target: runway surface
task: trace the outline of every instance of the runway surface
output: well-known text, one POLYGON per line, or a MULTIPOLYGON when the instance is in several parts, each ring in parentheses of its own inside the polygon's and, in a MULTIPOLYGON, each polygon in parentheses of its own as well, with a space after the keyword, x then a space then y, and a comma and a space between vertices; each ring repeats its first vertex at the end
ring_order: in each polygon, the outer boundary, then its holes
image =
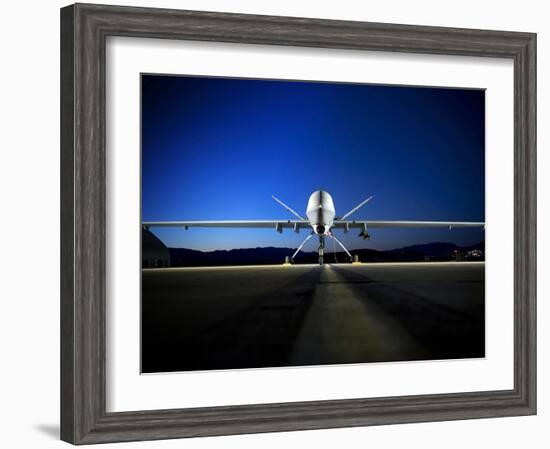
POLYGON ((352 265, 348 264, 318 265, 159 269, 142 271, 142 372, 156 372, 286 366, 484 357, 484 262, 450 262, 445 263, 393 263, 352 265))

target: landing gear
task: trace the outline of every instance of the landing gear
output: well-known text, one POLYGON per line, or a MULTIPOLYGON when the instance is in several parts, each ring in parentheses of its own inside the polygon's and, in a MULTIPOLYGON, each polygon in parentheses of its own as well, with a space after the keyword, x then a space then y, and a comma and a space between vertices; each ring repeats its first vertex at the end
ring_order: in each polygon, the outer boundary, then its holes
POLYGON ((349 261, 352 262, 353 260, 352 256, 342 243, 332 234, 330 234, 331 238, 339 244, 346 253, 349 258, 349 261))
POLYGON ((291 263, 293 263, 295 257, 298 253, 303 247, 309 239, 313 236, 313 232, 306 237, 306 238, 297 249, 292 256, 290 260, 291 263))
MULTIPOLYGON (((318 262, 321 267, 324 263, 324 254, 326 235, 323 234, 319 234, 318 258, 318 262)), ((285 258, 285 264, 293 263, 296 256, 302 249, 307 242, 316 233, 312 232, 306 238, 300 245, 296 250, 292 256, 287 261, 285 258)), ((351 263, 353 260, 352 256, 342 243, 331 233, 327 235, 339 244, 346 253, 351 263)))
POLYGON ((324 261, 324 255, 325 241, 325 237, 324 235, 320 235, 319 238, 318 257, 319 255, 319 265, 323 265, 324 261))

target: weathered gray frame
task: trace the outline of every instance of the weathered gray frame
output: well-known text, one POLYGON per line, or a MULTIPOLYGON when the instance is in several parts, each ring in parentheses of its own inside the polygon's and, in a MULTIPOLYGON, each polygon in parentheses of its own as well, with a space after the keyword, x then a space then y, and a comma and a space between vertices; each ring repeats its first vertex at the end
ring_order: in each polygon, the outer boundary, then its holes
POLYGON ((354 426, 536 414, 536 34, 528 33, 461 29, 204 12, 78 4, 61 9, 61 439, 78 444, 354 426), (514 208, 515 243, 514 294, 514 386, 512 390, 327 401, 107 413, 105 406, 105 163, 105 36, 122 36, 296 46, 512 58, 514 62, 515 143, 514 208))

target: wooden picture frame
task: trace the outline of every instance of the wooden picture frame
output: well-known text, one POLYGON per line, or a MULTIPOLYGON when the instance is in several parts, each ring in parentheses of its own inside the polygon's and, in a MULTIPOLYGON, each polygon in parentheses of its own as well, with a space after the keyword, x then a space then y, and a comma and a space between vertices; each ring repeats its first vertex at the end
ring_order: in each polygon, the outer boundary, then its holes
POLYGON ((219 13, 79 4, 61 9, 61 439, 74 444, 81 444, 325 428, 524 415, 536 414, 536 35, 531 33, 492 31, 219 13), (514 337, 514 388, 510 390, 342 400, 335 400, 108 413, 106 407, 105 335, 106 261, 105 50, 106 36, 120 36, 310 47, 510 58, 514 61, 514 337))

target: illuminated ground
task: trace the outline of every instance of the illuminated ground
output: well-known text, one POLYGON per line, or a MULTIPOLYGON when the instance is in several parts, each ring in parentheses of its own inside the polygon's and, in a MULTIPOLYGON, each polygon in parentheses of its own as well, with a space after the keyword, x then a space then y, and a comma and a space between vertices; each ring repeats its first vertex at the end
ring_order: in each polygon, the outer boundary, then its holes
POLYGON ((397 263, 350 265, 314 265, 209 268, 184 268, 143 270, 142 325, 142 372, 150 372, 327 364, 433 359, 484 357, 484 262, 450 263, 397 263))

